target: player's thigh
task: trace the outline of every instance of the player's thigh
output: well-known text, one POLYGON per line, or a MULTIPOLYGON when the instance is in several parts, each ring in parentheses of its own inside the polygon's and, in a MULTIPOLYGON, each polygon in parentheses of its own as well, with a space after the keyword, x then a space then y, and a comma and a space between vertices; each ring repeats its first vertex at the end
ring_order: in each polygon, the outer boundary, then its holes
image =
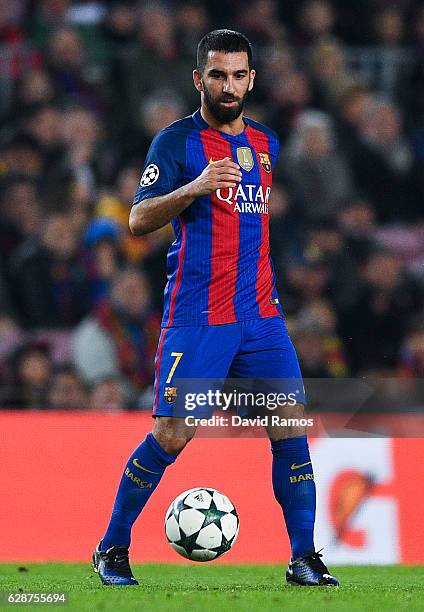
POLYGON ((243 338, 240 348, 231 365, 229 376, 236 378, 253 379, 258 381, 269 379, 276 382, 264 386, 271 389, 274 385, 278 391, 293 398, 296 403, 304 404, 305 400, 302 376, 297 355, 283 318, 279 316, 245 322, 243 338))
MULTIPOLYGON (((246 380, 251 380, 256 394, 261 397, 261 401, 255 409, 256 413, 267 416, 268 425, 266 429, 271 440, 277 440, 285 438, 305 435, 305 427, 302 423, 304 416, 305 395, 301 372, 296 352, 283 319, 279 316, 255 321, 246 322, 242 344, 231 366, 229 376, 246 380)), ((239 411, 243 412, 242 406, 239 411)))
POLYGON ((181 405, 181 395, 191 391, 190 385, 193 380, 193 393, 198 393, 211 383, 213 385, 214 381, 226 378, 231 363, 237 351, 240 341, 239 324, 230 324, 215 326, 199 326, 166 328, 162 330, 155 360, 155 379, 153 405, 153 415, 158 416, 185 416, 175 409, 181 405), (183 389, 179 389, 180 381, 184 381, 183 389))

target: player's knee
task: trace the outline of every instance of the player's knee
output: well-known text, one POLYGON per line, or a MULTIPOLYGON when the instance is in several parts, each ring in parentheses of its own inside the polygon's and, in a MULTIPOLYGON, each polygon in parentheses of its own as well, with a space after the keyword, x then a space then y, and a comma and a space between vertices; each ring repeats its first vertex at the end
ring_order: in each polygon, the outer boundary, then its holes
POLYGON ((161 447, 168 453, 174 455, 178 455, 185 447, 191 438, 187 438, 182 436, 162 435, 156 438, 161 447))
POLYGON ((281 407, 276 411, 276 415, 282 420, 280 422, 274 425, 267 427, 268 436, 272 443, 283 439, 301 437, 307 434, 305 423, 305 410, 304 405, 299 403, 292 406, 281 407))
POLYGON ((180 419, 176 419, 164 417, 155 419, 155 426, 153 430, 153 435, 164 451, 170 454, 177 455, 181 452, 194 435, 193 428, 187 428, 180 419))

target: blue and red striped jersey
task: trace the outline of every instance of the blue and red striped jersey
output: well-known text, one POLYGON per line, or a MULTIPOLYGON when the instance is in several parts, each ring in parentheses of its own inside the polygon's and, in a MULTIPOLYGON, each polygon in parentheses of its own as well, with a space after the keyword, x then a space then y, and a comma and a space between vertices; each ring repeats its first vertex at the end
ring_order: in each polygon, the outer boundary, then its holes
POLYGON ((211 160, 215 161, 228 157, 238 163, 242 172, 242 180, 237 187, 220 190, 197 199, 172 221, 176 239, 169 248, 167 259, 167 283, 164 296, 163 327, 198 325, 213 325, 281 315, 282 311, 278 300, 272 263, 269 250, 269 203, 272 181, 272 172, 279 150, 279 139, 272 130, 248 118, 244 117, 245 129, 241 134, 232 135, 218 131, 207 124, 198 109, 194 114, 170 125, 156 135, 149 150, 140 183, 134 199, 134 205, 145 199, 167 194, 197 178, 211 160))

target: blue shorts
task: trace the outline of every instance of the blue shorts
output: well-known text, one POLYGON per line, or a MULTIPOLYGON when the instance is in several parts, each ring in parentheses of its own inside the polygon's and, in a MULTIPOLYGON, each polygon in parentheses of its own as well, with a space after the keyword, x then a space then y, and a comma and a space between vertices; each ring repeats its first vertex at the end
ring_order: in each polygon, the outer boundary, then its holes
POLYGON ((163 328, 160 336, 155 361, 155 378, 153 408, 153 416, 183 416, 175 414, 174 398, 179 392, 178 383, 180 379, 222 380, 231 379, 278 379, 281 393, 296 392, 296 402, 305 404, 305 399, 301 373, 296 353, 288 333, 283 317, 270 317, 227 324, 208 326, 191 326, 163 328))

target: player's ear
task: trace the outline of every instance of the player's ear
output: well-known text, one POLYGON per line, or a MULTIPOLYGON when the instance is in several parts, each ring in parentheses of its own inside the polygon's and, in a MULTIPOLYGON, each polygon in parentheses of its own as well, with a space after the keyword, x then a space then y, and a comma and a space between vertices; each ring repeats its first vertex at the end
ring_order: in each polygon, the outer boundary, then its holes
POLYGON ((194 69, 193 72, 193 79, 195 87, 197 91, 202 92, 203 90, 202 74, 201 73, 198 69, 194 69))
POLYGON ((250 69, 250 75, 249 82, 248 91, 250 91, 253 89, 254 81, 256 73, 256 71, 252 69, 251 71, 250 69))

